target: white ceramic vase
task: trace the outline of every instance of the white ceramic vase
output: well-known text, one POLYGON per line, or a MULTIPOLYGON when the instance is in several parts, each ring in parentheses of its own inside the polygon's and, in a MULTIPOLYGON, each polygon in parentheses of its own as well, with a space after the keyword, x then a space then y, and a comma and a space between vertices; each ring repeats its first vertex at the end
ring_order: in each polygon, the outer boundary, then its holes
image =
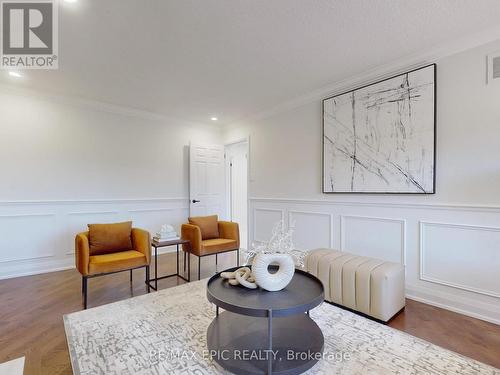
POLYGON ((295 271, 295 266, 293 258, 289 255, 276 253, 270 254, 260 253, 255 256, 252 265, 252 272, 254 276, 256 284, 267 291, 279 291, 286 287, 292 279, 295 271), (268 266, 273 263, 278 265, 278 270, 274 273, 269 273, 268 266))

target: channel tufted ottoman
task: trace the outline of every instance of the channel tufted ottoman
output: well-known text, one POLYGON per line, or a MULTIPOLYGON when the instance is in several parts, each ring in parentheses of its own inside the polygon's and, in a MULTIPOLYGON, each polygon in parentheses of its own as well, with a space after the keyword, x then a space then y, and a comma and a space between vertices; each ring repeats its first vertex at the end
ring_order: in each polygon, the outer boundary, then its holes
POLYGON ((367 315, 384 322, 388 321, 405 306, 405 270, 403 265, 372 258, 364 257, 330 249, 316 249, 308 253, 305 264, 306 271, 317 277, 322 281, 324 288, 325 300, 330 302, 367 315))

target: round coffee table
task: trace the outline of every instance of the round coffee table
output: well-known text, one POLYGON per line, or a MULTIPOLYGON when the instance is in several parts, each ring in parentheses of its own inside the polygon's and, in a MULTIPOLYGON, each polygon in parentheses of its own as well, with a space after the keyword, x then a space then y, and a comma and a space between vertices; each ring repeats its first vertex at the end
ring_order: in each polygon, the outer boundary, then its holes
MULTIPOLYGON (((309 316, 309 311, 323 302, 324 294, 322 283, 315 277, 301 270, 296 270, 292 280, 285 289, 273 293, 259 288, 251 290, 241 286, 233 286, 220 277, 220 272, 209 279, 207 287, 207 299, 216 305, 216 316, 207 330, 207 343, 211 358, 224 368, 236 374, 299 374, 309 369, 321 358, 324 342, 324 338, 320 328, 309 316), (226 310, 219 314, 219 307, 226 310)), ((224 272, 231 272, 239 268, 235 267, 224 272)))

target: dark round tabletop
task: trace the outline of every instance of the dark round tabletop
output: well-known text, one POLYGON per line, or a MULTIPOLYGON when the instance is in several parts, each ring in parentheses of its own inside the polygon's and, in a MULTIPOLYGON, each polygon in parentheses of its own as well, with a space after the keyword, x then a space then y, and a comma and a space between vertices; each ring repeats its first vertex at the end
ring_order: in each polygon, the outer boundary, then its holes
MULTIPOLYGON (((228 281, 220 277, 220 272, 210 278, 207 285, 207 298, 211 302, 225 310, 244 315, 259 317, 267 317, 270 309, 273 317, 280 317, 293 315, 306 312, 312 309, 322 303, 324 299, 324 290, 321 281, 314 276, 301 270, 296 270, 291 282, 283 290, 272 292, 264 290, 260 288, 254 289, 249 289, 240 285, 234 286, 229 284, 228 281)), ((235 267, 221 272, 232 272, 241 267, 235 267)))

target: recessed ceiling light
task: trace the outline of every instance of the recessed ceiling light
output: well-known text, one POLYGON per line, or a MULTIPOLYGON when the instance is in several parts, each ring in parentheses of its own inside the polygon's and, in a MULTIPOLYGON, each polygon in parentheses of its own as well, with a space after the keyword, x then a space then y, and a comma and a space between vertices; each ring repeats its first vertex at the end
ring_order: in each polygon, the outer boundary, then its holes
POLYGON ((64 0, 65 2, 70 3, 74 3, 78 0, 64 0))
POLYGON ((16 78, 22 78, 22 75, 20 73, 12 71, 11 72, 10 70, 9 75, 16 78))
POLYGON ((218 121, 218 118, 216 117, 211 117, 211 120, 214 121, 218 121))

